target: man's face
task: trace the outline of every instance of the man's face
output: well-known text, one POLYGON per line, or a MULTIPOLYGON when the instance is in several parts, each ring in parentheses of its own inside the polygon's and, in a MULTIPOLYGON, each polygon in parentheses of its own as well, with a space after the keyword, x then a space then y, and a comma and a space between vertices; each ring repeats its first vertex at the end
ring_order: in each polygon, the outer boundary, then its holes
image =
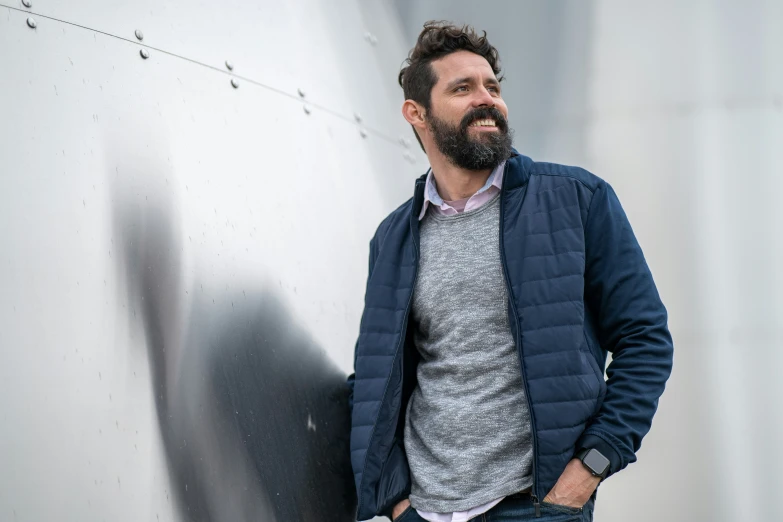
POLYGON ((507 122, 508 110, 501 96, 500 84, 486 59, 469 51, 457 51, 431 63, 438 80, 431 91, 431 106, 427 117, 428 125, 438 149, 456 165, 469 170, 481 170, 492 169, 510 156, 512 135, 507 122))

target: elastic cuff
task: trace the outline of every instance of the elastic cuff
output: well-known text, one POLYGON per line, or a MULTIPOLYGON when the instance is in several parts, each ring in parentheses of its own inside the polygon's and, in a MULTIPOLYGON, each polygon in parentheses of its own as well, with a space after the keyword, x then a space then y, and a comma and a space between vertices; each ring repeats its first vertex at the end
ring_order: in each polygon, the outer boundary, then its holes
POLYGON ((623 461, 621 456, 614 446, 599 436, 591 433, 582 436, 578 442, 576 449, 577 454, 581 449, 596 449, 610 461, 609 471, 607 474, 607 478, 616 472, 623 468, 623 461))

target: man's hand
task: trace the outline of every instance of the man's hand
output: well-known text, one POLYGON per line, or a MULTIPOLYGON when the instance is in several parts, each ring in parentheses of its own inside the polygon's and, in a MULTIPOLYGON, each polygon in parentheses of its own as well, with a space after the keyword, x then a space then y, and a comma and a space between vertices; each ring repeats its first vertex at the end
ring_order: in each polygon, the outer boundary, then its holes
POLYGON ((543 500, 548 503, 566 506, 576 508, 581 508, 585 505, 600 482, 600 477, 593 476, 591 472, 587 470, 579 459, 572 459, 568 464, 555 485, 543 500))
POLYGON ((399 502, 393 509, 392 516, 392 520, 396 520, 410 505, 408 498, 399 502))

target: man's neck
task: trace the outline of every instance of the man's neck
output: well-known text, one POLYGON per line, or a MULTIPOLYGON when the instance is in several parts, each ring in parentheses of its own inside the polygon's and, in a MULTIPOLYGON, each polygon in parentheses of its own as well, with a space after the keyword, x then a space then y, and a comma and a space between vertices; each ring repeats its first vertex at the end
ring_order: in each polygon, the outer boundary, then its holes
POLYGON ((439 154, 434 157, 430 158, 430 165, 437 184, 438 193, 443 200, 450 201, 454 201, 468 198, 474 194, 482 188, 491 174, 492 169, 488 169, 479 171, 468 170, 456 166, 445 158, 445 156, 439 154))

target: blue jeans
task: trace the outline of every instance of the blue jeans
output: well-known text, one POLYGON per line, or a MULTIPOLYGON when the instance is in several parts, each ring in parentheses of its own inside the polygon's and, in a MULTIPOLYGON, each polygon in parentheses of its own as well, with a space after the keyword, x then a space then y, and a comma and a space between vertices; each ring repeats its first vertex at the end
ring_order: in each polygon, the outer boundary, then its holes
MULTIPOLYGON (((578 509, 544 503, 540 503, 540 517, 536 517, 535 509, 532 501, 532 497, 528 494, 517 494, 507 497, 497 505, 484 514, 475 517, 469 522, 513 522, 528 521, 551 522, 592 522, 593 516, 594 501, 592 497, 583 508, 578 509)), ((427 522, 412 508, 410 507, 393 522, 427 522)))

